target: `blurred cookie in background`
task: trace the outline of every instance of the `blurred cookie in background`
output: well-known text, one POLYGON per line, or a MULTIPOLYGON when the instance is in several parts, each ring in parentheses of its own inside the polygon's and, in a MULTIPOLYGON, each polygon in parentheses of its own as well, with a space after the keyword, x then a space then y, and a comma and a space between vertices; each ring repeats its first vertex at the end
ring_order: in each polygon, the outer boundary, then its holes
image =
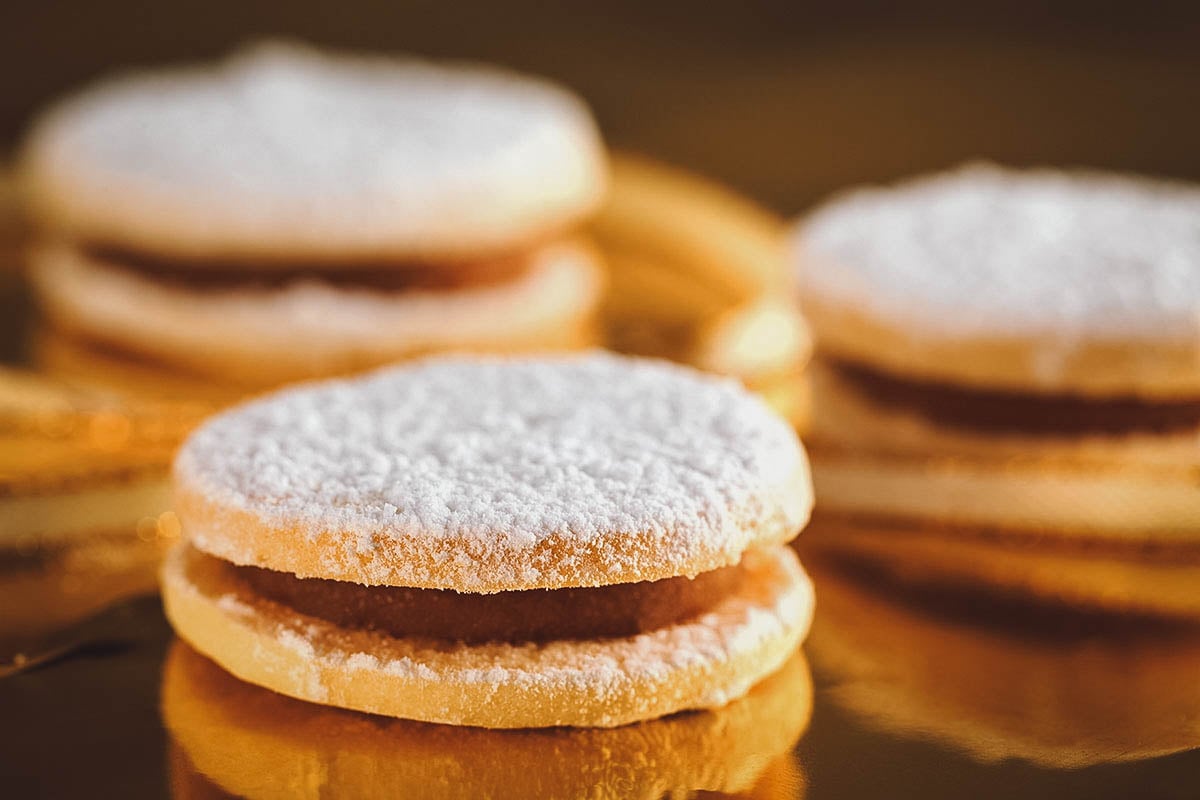
POLYGON ((809 439, 821 512, 864 524, 914 527, 959 549, 956 538, 1021 537, 1035 546, 1067 542, 1087 547, 1094 558, 1129 558, 1135 570, 1142 551, 1153 548, 1157 559, 1193 563, 1200 538, 1200 493, 1194 491, 1200 448, 1200 188, 1128 175, 972 166, 890 187, 862 189, 839 196, 804 219, 795 233, 794 260, 804 308, 816 332, 819 354, 813 373, 815 420, 809 439))
POLYGON ((622 352, 666 358, 742 379, 750 389, 760 392, 783 415, 801 429, 807 424, 809 392, 804 370, 811 353, 811 340, 804 322, 790 297, 783 261, 784 230, 781 218, 730 190, 692 173, 638 156, 620 153, 613 157, 611 190, 592 225, 593 236, 602 249, 610 272, 609 287, 604 304, 604 319, 610 347, 622 352))
POLYGON ((800 653, 745 697, 716 710, 687 713, 617 728, 498 731, 395 720, 309 704, 239 681, 179 641, 168 654, 162 682, 162 714, 172 741, 171 784, 174 797, 240 796, 249 798, 370 796, 527 798, 588 796, 634 798, 689 796, 700 791, 750 797, 795 799, 804 795, 804 777, 790 752, 807 727, 812 711, 812 684, 807 664, 800 653))
POLYGON ((1200 730, 1194 722, 1200 703, 1194 676, 1200 665, 1200 635, 1194 627, 1157 625, 1152 622, 1038 612, 1022 615, 1006 605, 972 602, 954 594, 913 593, 823 553, 806 553, 805 563, 812 566, 821 608, 806 648, 818 682, 828 684, 827 697, 866 724, 894 736, 935 742, 985 763, 1017 759, 1048 768, 1075 769, 1096 764, 1147 759, 1200 746, 1200 730))
POLYGON ((157 565, 166 546, 178 536, 178 523, 169 512, 168 470, 176 446, 200 415, 188 416, 184 406, 161 407, 115 404, 111 398, 73 389, 26 371, 0 368, 0 638, 23 638, 72 622, 118 598, 156 590, 157 565))
POLYGON ((737 377, 750 389, 758 393, 802 434, 808 429, 811 419, 811 381, 805 368, 812 352, 812 341, 805 319, 796 312, 794 302, 786 296, 770 293, 757 300, 731 308, 704 322, 697 332, 685 361, 704 370, 737 377))
POLYGON ((194 372, 171 367, 66 333, 42 320, 34 326, 29 344, 30 358, 39 373, 60 384, 79 391, 108 396, 115 400, 169 404, 210 410, 234 403, 260 391, 262 387, 252 382, 238 382, 232 379, 214 380, 194 372))
POLYGON ((103 81, 50 109, 34 125, 21 157, 21 175, 40 238, 31 258, 33 285, 51 325, 77 348, 94 348, 211 382, 263 388, 301 379, 347 373, 442 350, 516 351, 569 349, 593 344, 602 273, 593 249, 577 237, 577 229, 601 201, 608 181, 605 154, 589 112, 577 97, 550 83, 490 67, 323 53, 303 46, 273 43, 242 50, 218 64, 130 74, 103 81))

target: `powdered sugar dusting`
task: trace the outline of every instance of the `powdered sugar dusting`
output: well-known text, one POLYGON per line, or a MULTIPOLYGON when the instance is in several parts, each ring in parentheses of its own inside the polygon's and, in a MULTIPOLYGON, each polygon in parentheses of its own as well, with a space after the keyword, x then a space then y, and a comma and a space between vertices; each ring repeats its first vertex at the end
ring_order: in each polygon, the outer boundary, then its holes
POLYGON ((1069 351, 1073 337, 1194 341, 1200 334, 1200 190, 1183 184, 1090 172, 1016 171, 985 165, 970 165, 953 172, 917 179, 892 188, 859 190, 835 199, 803 222, 797 231, 798 273, 802 290, 825 302, 847 305, 919 333, 1018 336, 1047 335, 1058 337, 1069 351))
MULTIPOLYGON (((662 576, 663 563, 685 566, 714 554, 733 564, 764 527, 794 535, 807 516, 810 498, 797 490, 797 474, 808 480, 805 455, 790 427, 738 384, 665 363, 594 353, 545 359, 457 358, 428 360, 353 381, 338 381, 287 391, 214 418, 188 440, 176 462, 177 480, 223 509, 252 514, 272 530, 299 529, 322 541, 322 577, 475 591, 639 580, 639 570, 662 576)), ((185 530, 196 546, 226 559, 239 555, 227 532, 191 524, 184 518, 185 530)))
POLYGON ((109 80, 59 105, 34 131, 27 161, 42 189, 56 181, 56 207, 69 209, 67 223, 105 224, 123 236, 151 224, 170 227, 179 247, 241 248, 264 236, 261 248, 299 240, 305 249, 321 248, 321 235, 345 234, 363 246, 416 245, 431 237, 452 247, 446 236, 528 234, 527 228, 590 208, 605 181, 599 139, 587 109, 571 94, 546 82, 479 65, 437 64, 411 59, 326 54, 297 44, 268 43, 245 50, 216 65, 136 74, 109 80), (151 219, 139 224, 137 212, 151 219))

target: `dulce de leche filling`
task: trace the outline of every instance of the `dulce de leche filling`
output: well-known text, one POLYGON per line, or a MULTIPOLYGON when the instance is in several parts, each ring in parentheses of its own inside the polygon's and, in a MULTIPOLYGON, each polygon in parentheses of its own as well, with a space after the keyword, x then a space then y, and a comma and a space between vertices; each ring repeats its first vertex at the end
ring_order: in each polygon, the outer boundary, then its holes
POLYGON ((317 617, 344 627, 379 631, 397 637, 416 637, 472 643, 495 642, 542 642, 566 639, 589 639, 630 636, 668 626, 699 616, 739 590, 747 574, 741 564, 703 573, 694 578, 683 577, 591 588, 542 589, 479 595, 443 590, 361 585, 325 579, 301 579, 291 574, 253 567, 227 565, 246 584, 259 595, 307 615, 317 617))
POLYGON ((1149 401, 1135 397, 1116 397, 1099 399, 1067 394, 1033 394, 1014 391, 966 388, 938 382, 903 379, 847 361, 828 361, 840 377, 860 392, 879 404, 911 411, 937 424, 991 433, 1045 435, 1116 435, 1140 433, 1168 433, 1200 428, 1200 399, 1149 401))
POLYGON ((371 289, 380 291, 449 290, 487 286, 513 281, 528 271, 532 262, 533 249, 472 261, 438 263, 415 261, 357 261, 351 265, 337 266, 326 263, 293 263, 267 266, 234 260, 194 262, 166 259, 108 246, 86 245, 82 247, 89 258, 169 284, 197 291, 215 291, 252 288, 277 288, 303 281, 318 281, 343 287, 371 289))

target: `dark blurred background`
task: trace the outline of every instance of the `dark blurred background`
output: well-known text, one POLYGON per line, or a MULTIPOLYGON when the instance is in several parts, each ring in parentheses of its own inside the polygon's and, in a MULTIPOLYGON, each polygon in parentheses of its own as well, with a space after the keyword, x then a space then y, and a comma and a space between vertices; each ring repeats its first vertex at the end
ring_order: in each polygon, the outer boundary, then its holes
POLYGON ((6 0, 0 4, 0 149, 14 148, 31 114, 50 98, 112 68, 214 57, 245 39, 284 34, 327 45, 490 60, 554 77, 580 90, 594 106, 610 142, 710 173, 788 213, 845 183, 893 177, 981 156, 1015 164, 1045 163, 1084 164, 1200 179, 1200 3, 822 2, 636 2, 628 0, 588 3, 343 0, 207 0, 72 2, 6 0))

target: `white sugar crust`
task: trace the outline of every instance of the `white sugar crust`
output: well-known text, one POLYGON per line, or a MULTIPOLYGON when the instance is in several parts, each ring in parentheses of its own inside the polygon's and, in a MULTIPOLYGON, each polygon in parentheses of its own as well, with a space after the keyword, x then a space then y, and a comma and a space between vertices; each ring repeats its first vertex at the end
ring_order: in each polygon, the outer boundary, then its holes
POLYGON ((302 257, 339 264, 365 258, 457 258, 519 247, 573 223, 597 204, 607 181, 602 145, 589 112, 577 97, 548 82, 481 65, 331 54, 294 44, 268 43, 240 51, 218 64, 129 74, 104 81, 58 104, 40 119, 27 142, 21 165, 34 209, 46 224, 81 238, 181 259, 246 258, 265 266, 302 257))
POLYGON ((1003 169, 974 163, 952 172, 918 178, 892 187, 859 189, 839 196, 804 220, 798 230, 798 270, 803 290, 930 334, 1010 336, 1042 335, 1191 340, 1200 335, 1200 188, 1184 184, 1096 172, 1003 169))
POLYGON ((283 392, 213 418, 188 440, 175 462, 176 504, 186 533, 197 548, 237 564, 253 564, 309 577, 476 592, 611 584, 689 575, 736 563, 749 545, 792 539, 807 519, 812 500, 806 455, 788 424, 734 381, 706 376, 685 367, 598 353, 573 356, 517 359, 457 357, 424 361, 352 381, 336 381, 283 392))
POLYGON ((1095 396, 1200 397, 1200 189, 1186 184, 1094 172, 1019 171, 978 164, 888 187, 852 190, 818 209, 799 224, 793 239, 801 300, 824 351, 903 376, 974 386, 1095 396))
POLYGON ((239 379, 250 385, 272 386, 282 382, 361 370, 429 352, 459 349, 486 350, 556 349, 555 330, 577 331, 589 326, 601 291, 600 268, 591 249, 568 242, 544 246, 530 255, 528 268, 516 277, 494 284, 446 289, 387 290, 345 286, 315 278, 301 278, 281 286, 244 286, 204 290, 158 278, 94 258, 65 243, 38 248, 31 257, 32 277, 44 309, 59 327, 80 333, 83 337, 226 381, 239 379))
POLYGON ((688 709, 720 707, 743 695, 755 684, 781 667, 796 651, 810 627, 814 605, 812 585, 791 548, 780 546, 748 552, 745 565, 752 575, 742 589, 695 618, 633 636, 591 640, 559 640, 543 643, 467 643, 387 636, 374 631, 347 629, 262 598, 228 576, 218 562, 183 544, 169 555, 162 574, 166 613, 178 633, 195 648, 243 679, 304 700, 379 714, 440 723, 497 728, 565 726, 612 727, 688 709))

